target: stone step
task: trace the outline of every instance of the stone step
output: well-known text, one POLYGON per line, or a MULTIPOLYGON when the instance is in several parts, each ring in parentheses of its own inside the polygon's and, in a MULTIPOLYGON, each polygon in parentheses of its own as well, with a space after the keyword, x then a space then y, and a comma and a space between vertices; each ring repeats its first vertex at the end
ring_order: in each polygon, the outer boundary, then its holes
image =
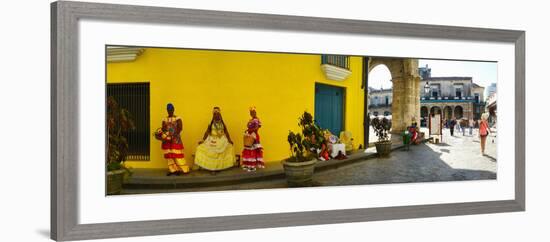
MULTIPOLYGON (((133 169, 133 173, 123 185, 126 194, 133 193, 132 190, 136 191, 143 190, 158 189, 165 190, 220 186, 223 185, 232 185, 250 182, 264 181, 276 179, 283 179, 285 175, 282 163, 278 162, 267 163, 266 168, 257 170, 254 172, 247 172, 238 167, 231 168, 214 174, 205 170, 196 170, 184 175, 178 176, 166 176, 167 169, 133 169)), ((315 171, 320 171, 333 169, 350 164, 377 157, 376 151, 373 147, 366 150, 357 151, 347 156, 347 158, 342 160, 333 159, 326 161, 319 161, 316 165, 315 171)), ((394 143, 392 146, 392 150, 400 149, 404 147, 402 144, 394 143)))

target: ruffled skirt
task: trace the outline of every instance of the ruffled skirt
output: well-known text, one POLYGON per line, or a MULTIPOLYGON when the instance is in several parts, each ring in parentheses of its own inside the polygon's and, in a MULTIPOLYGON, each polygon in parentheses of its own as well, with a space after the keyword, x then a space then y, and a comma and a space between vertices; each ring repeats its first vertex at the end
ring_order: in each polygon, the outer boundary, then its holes
POLYGON ((195 164, 204 169, 213 171, 222 170, 229 168, 234 166, 235 162, 235 158, 234 149, 233 145, 228 142, 226 136, 216 137, 218 136, 208 136, 206 140, 201 144, 197 148, 195 156, 195 164))

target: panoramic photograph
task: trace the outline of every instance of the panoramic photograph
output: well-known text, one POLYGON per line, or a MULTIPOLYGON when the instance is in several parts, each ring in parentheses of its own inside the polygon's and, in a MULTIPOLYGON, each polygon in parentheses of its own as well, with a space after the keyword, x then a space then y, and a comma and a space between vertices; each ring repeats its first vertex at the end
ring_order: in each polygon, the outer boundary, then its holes
POLYGON ((497 62, 490 61, 454 60, 348 55, 338 55, 327 53, 290 53, 123 46, 106 46, 105 138, 106 142, 105 167, 106 195, 114 195, 266 189, 281 189, 360 185, 497 180, 497 62))

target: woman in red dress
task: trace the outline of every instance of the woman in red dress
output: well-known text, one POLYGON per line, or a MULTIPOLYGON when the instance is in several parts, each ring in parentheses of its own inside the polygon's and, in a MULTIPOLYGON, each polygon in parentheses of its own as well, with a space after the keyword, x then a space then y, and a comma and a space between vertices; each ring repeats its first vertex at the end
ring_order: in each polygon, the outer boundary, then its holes
POLYGON ((181 134, 183 127, 182 121, 180 117, 174 115, 174 107, 170 102, 167 107, 168 116, 162 120, 162 130, 161 137, 159 137, 162 141, 161 149, 163 150, 164 156, 167 162, 169 173, 168 171, 167 176, 176 175, 181 175, 189 172, 190 169, 185 160, 183 151, 184 147, 181 138, 181 134))
POLYGON ((244 135, 245 142, 244 143, 244 148, 242 152, 242 166, 244 170, 249 171, 254 171, 258 168, 263 168, 265 167, 263 159, 263 148, 260 142, 260 137, 258 131, 261 126, 261 122, 257 116, 255 107, 250 107, 250 114, 251 118, 247 124, 247 129, 244 135))

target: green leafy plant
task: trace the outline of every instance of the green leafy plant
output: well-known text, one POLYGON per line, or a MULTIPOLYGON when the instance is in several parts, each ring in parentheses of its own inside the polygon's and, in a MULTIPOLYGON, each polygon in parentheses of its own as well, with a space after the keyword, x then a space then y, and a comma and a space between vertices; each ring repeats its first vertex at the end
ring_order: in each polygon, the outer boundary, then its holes
POLYGON ((120 107, 114 97, 109 96, 107 100, 107 126, 108 138, 107 157, 106 161, 107 171, 110 171, 122 169, 129 171, 123 164, 128 153, 128 142, 124 134, 129 131, 135 129, 135 125, 129 111, 120 107))
POLYGON ((314 123, 313 117, 309 112, 304 112, 300 118, 298 124, 302 131, 301 133, 295 133, 290 130, 288 135, 287 140, 290 146, 291 156, 287 161, 296 162, 301 162, 310 160, 317 157, 317 150, 321 148, 322 145, 325 141, 324 135, 324 131, 318 125, 314 123))
POLYGON ((371 120, 371 124, 374 130, 375 134, 378 138, 378 142, 385 142, 389 141, 389 137, 388 134, 390 130, 392 125, 391 120, 390 120, 385 117, 381 118, 374 118, 371 120))

